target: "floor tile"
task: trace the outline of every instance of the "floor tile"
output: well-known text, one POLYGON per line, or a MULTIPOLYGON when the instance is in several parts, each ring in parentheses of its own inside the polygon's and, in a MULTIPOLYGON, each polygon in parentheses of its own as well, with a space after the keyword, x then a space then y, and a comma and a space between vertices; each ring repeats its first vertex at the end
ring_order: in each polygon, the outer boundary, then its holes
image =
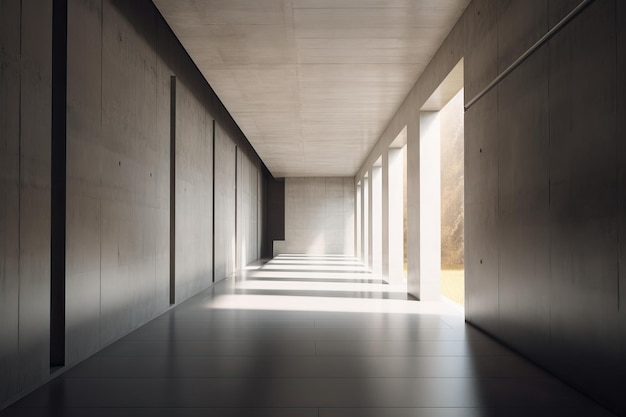
POLYGON ((243 407, 221 408, 190 408, 186 407, 164 408, 131 408, 113 407, 109 408, 103 407, 98 408, 77 407, 58 410, 46 408, 12 408, 1 415, 8 417, 56 417, 60 415, 67 417, 189 417, 312 417, 318 417, 318 408, 247 408, 243 407))
POLYGON ((317 257, 283 256, 269 264, 221 282, 172 309, 89 358, 0 413, 0 417, 88 416, 92 417, 195 416, 393 417, 560 416, 606 417, 612 414, 476 329, 466 324, 462 315, 446 303, 409 301, 396 287, 382 285, 380 278, 354 267, 354 258, 331 256, 317 257))
POLYGON ((561 407, 570 406, 589 407, 590 402, 571 389, 553 380, 528 378, 283 378, 65 378, 54 381, 46 388, 35 392, 16 405, 20 408, 41 407, 51 404, 57 407, 123 407, 156 408, 197 407, 257 407, 261 408, 282 407, 432 407, 561 407))
POLYGON ((100 356, 228 356, 263 356, 286 355, 315 355, 315 341, 292 341, 288 344, 266 339, 254 343, 234 341, 184 341, 174 340, 166 342, 156 341, 134 341, 130 342, 120 341, 106 348, 96 355, 100 356))
POLYGON ((537 378, 552 378, 543 371, 514 356, 492 357, 469 357, 465 356, 453 357, 444 356, 440 357, 431 356, 415 357, 385 356, 362 357, 326 356, 275 356, 264 358, 264 363, 272 366, 258 366, 259 358, 252 356, 98 356, 80 364, 63 375, 63 378, 241 378, 249 377, 276 378, 434 378, 466 378, 489 377, 512 378, 516 377, 537 378))
POLYGON ((316 342, 316 355, 343 356, 505 356, 512 355, 512 352, 500 345, 489 342, 470 344, 465 341, 454 341, 420 340, 407 343, 399 343, 395 341, 332 341, 322 340, 316 342))
POLYGON ((320 408, 319 417, 526 417, 530 416, 537 417, 609 417, 613 415, 606 411, 595 407, 578 408, 558 407, 540 408, 534 407, 510 408, 467 408, 462 408, 320 408))

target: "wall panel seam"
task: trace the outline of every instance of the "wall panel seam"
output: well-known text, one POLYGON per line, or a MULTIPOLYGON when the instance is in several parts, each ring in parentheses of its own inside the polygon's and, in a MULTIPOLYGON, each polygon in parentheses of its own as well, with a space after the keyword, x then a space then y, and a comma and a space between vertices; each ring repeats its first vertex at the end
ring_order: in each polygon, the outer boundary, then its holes
MULTIPOLYGON (((616 185, 617 193, 616 197, 617 221, 618 227, 616 235, 617 245, 616 244, 617 263, 616 268, 617 274, 616 285, 617 311, 621 312, 621 307, 620 264, 620 244, 621 240, 619 224, 620 226, 620 193, 619 189, 620 177, 620 167, 619 136, 619 120, 620 120, 618 111, 619 107, 618 100, 619 90, 617 90, 617 94, 615 96, 615 109, 616 113, 615 122, 615 135, 617 143, 617 148, 615 153, 616 163, 616 185)), ((617 0, 613 1, 614 13, 615 41, 615 57, 616 75, 615 84, 617 89, 617 74, 619 59, 619 24, 617 0)))
MULTIPOLYGON (((21 212, 22 186, 22 151, 21 147, 22 143, 22 75, 23 71, 22 42, 23 36, 22 32, 23 26, 23 0, 20 0, 19 23, 19 77, 18 81, 19 85, 18 104, 18 156, 18 188, 17 211, 18 217, 17 221, 18 225, 18 238, 17 245, 18 251, 17 274, 17 328, 17 358, 16 358, 18 370, 20 366, 20 349, 21 345, 20 341, 21 307, 21 259, 22 255, 21 240, 21 223, 22 219, 21 212)), ((17 385, 19 386, 19 381, 17 385)))

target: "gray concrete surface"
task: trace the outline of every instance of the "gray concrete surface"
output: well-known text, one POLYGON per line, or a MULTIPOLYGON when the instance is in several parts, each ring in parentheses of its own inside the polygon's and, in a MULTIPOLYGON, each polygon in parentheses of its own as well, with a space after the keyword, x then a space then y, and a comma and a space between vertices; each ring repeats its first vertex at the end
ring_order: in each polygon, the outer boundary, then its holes
POLYGON ((236 165, 237 151, 234 144, 228 138, 219 123, 216 123, 215 140, 215 212, 214 248, 214 278, 216 282, 230 276, 235 270, 235 264, 236 248, 235 244, 236 232, 236 165))
POLYGON ((25 1, 21 4, 14 2, 3 2, 0 8, 1 33, 0 116, 0 289, 0 401, 36 386, 49 373, 49 330, 50 234, 51 146, 50 141, 51 119, 51 48, 40 39, 51 39, 52 8, 49 2, 25 1))
MULTIPOLYGON (((66 367, 70 367, 169 308, 170 270, 170 197, 176 198, 176 301, 180 303, 213 283, 213 119, 221 126, 221 138, 233 151, 231 178, 220 177, 216 184, 234 189, 235 145, 247 166, 243 181, 249 215, 242 221, 241 238, 252 248, 243 262, 256 259, 263 236, 257 217, 264 195, 263 189, 268 171, 150 1, 94 0, 68 2, 67 115, 66 317, 66 367), (170 76, 177 76, 176 113, 176 194, 170 196, 170 76)), ((51 1, 0 2, 1 60, 0 91, 0 407, 50 379, 50 244, 50 169, 52 26, 51 1)), ((229 210, 233 226, 223 238, 234 241, 234 201, 229 210)))
POLYGON ((331 254, 347 254, 352 255, 354 250, 354 203, 355 195, 353 178, 331 177, 324 178, 285 178, 285 245, 282 253, 331 254))
MULTIPOLYGON (((621 393, 626 375, 626 316, 624 308, 624 227, 626 215, 624 209, 624 110, 624 27, 626 8, 620 1, 596 1, 465 112, 465 165, 466 319, 530 358, 617 413, 626 416, 626 404, 621 393)), ((409 237, 409 292, 420 297, 429 278, 420 276, 419 217, 419 128, 415 127, 418 110, 458 61, 464 57, 465 104, 580 2, 567 0, 541 2, 474 0, 422 74, 355 177, 356 184, 386 150, 401 129, 408 125, 409 237)))

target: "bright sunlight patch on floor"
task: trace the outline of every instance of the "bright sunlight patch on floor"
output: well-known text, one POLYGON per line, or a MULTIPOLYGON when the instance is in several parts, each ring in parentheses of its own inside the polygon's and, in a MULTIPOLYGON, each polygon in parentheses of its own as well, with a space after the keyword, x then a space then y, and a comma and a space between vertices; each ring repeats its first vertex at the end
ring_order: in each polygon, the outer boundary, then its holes
POLYGON ((338 265, 355 266, 359 267, 363 265, 358 262, 353 260, 319 259, 295 259, 292 258, 288 259, 275 259, 268 262, 267 265, 301 265, 305 264, 312 263, 316 265, 338 265))
POLYGON ((252 278, 259 280, 265 279, 270 280, 311 280, 322 281, 326 280, 339 281, 344 281, 353 282, 354 280, 365 281, 374 281, 382 283, 382 278, 363 272, 352 273, 340 272, 297 271, 294 275, 294 271, 280 271, 259 269, 262 267, 256 267, 257 271, 253 274, 247 273, 245 277, 252 278))
POLYGON ((268 264, 267 267, 262 268, 265 270, 303 270, 308 271, 312 270, 319 271, 335 271, 358 272, 368 272, 367 268, 363 266, 351 265, 348 266, 344 265, 322 265, 300 264, 291 264, 287 265, 279 264, 268 264))
POLYGON ((236 284, 236 289, 257 290, 297 291, 330 291, 353 292, 357 291, 362 292, 387 293, 401 293, 406 292, 406 287, 402 286, 392 286, 385 284, 357 283, 342 282, 338 283, 332 282, 307 282, 287 281, 276 281, 266 280, 262 281, 250 279, 236 284))
POLYGON ((329 256, 317 255, 309 257, 305 255, 289 256, 281 255, 255 269, 250 268, 235 276, 230 285, 237 293, 217 295, 205 304, 207 308, 221 310, 293 311, 316 312, 416 314, 437 315, 437 314, 458 315, 450 307, 440 302, 419 302, 407 298, 406 282, 394 285, 385 283, 380 276, 373 274, 356 258, 349 256, 329 256))
POLYGON ((451 309, 442 303, 432 302, 428 303, 404 300, 390 300, 386 299, 301 296, 255 295, 226 295, 216 296, 214 300, 206 306, 212 309, 227 309, 273 311, 297 311, 320 312, 369 313, 376 313, 422 315, 432 315, 451 314, 451 309))

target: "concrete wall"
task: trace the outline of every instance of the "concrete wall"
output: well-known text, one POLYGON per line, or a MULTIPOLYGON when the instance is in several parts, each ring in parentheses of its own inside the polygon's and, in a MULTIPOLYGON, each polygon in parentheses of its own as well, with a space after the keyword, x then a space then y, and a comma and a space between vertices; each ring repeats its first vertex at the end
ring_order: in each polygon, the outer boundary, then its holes
POLYGON ((211 284, 212 146, 211 124, 201 99, 189 91, 198 87, 181 76, 178 80, 174 99, 176 111, 175 196, 170 196, 170 135, 171 75, 178 75, 160 55, 159 40, 168 35, 165 27, 159 28, 158 15, 152 10, 95 0, 85 2, 71 1, 68 8, 67 215, 66 291, 67 297, 67 360, 70 365, 163 311, 169 304, 170 220, 175 221, 175 298, 179 302, 211 284), (170 197, 175 201, 175 214, 170 218, 170 197))
POLYGON ((243 268, 251 262, 257 260, 260 254, 259 228, 259 206, 258 202, 259 190, 258 171, 251 161, 244 153, 238 152, 237 155, 237 269, 243 268))
POLYGON ((219 123, 216 123, 215 134, 215 233, 214 238, 215 243, 214 250, 215 261, 214 270, 214 280, 219 281, 235 273, 236 241, 236 167, 237 153, 236 146, 228 137, 226 133, 219 123))
POLYGON ((354 203, 355 193, 353 178, 329 177, 327 178, 285 178, 285 241, 280 253, 341 254, 354 255, 354 203))
POLYGON ((40 41, 52 39, 52 6, 50 1, 0 1, 0 284, 0 406, 5 399, 14 397, 34 387, 49 374, 50 249, 51 165, 51 68, 52 64, 51 43, 40 41))
MULTIPOLYGON (((65 367, 69 367, 170 308, 170 295, 177 304, 211 285, 215 263, 218 279, 227 275, 217 267, 230 263, 233 273, 235 253, 213 253, 214 225, 228 223, 231 227, 215 237, 216 249, 222 240, 235 242, 235 178, 240 183, 242 212, 239 240, 246 243, 242 265, 257 258, 261 243, 264 188, 269 173, 153 5, 149 0, 69 0, 67 16, 67 106, 60 108, 66 122, 66 161, 65 328, 65 367), (229 189, 233 205, 213 208, 215 184, 216 203, 223 200, 219 193, 229 189), (214 145, 217 158, 225 152, 231 153, 230 165, 214 163, 214 145), (235 172, 235 151, 240 159, 241 174, 235 172), (174 285, 170 289, 170 265, 174 285)), ((0 2, 0 40, 2 69, 0 77, 0 408, 48 380, 51 372, 50 348, 51 156, 51 85, 53 13, 50 1, 21 0, 0 2)))
MULTIPOLYGON (((466 318, 620 415, 626 415, 626 403, 622 394, 626 372, 626 285, 625 281, 626 248, 626 173, 625 39, 626 5, 616 0, 597 0, 465 112, 465 208, 466 318)), ((572 1, 474 0, 433 58, 356 176, 358 182, 403 128, 407 125, 409 232, 409 290, 419 297, 425 277, 420 277, 419 214, 419 110, 449 71, 464 57, 465 104, 580 2, 572 1)))
POLYGON ((185 300, 212 283, 213 209, 213 131, 212 116, 189 88, 197 90, 196 86, 187 87, 184 83, 177 83, 176 96, 176 160, 175 164, 176 232, 175 244, 176 286, 176 301, 185 300))

